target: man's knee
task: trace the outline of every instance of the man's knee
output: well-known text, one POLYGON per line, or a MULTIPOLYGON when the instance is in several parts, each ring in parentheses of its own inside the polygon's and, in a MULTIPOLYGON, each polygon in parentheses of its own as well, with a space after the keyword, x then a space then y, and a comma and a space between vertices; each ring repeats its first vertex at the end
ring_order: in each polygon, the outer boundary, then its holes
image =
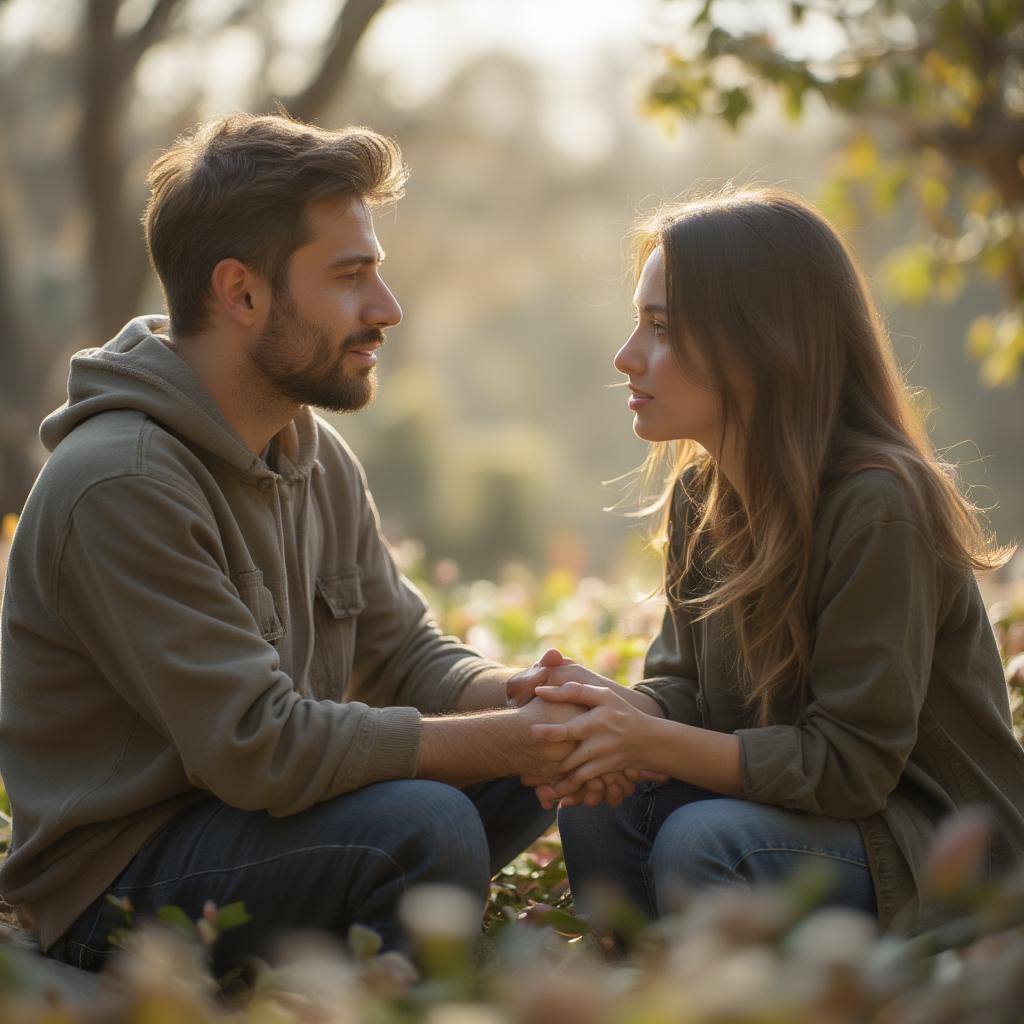
POLYGON ((395 854, 409 877, 409 882, 446 881, 486 893, 489 877, 489 847, 482 822, 472 801, 457 788, 436 781, 413 779, 379 784, 381 798, 374 815, 396 838, 395 854))

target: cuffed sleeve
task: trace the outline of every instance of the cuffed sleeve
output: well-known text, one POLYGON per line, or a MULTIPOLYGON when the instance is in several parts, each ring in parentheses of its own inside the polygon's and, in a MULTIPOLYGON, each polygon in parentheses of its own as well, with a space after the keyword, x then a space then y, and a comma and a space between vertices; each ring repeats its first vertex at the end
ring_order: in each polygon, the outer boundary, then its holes
POLYGON ((831 557, 820 593, 809 679, 810 698, 798 724, 739 729, 744 795, 752 800, 836 818, 859 819, 881 811, 899 779, 916 742, 918 717, 927 692, 939 611, 941 569, 929 542, 912 521, 874 521, 856 530, 831 557))
POLYGON ((279 663, 278 654, 229 575, 215 522, 202 498, 185 487, 153 477, 126 475, 93 485, 77 503, 57 561, 58 613, 103 677, 176 752, 190 781, 233 806, 287 816, 319 801, 382 779, 408 777, 414 773, 420 728, 419 713, 412 708, 375 709, 358 702, 344 704, 301 697, 279 663))

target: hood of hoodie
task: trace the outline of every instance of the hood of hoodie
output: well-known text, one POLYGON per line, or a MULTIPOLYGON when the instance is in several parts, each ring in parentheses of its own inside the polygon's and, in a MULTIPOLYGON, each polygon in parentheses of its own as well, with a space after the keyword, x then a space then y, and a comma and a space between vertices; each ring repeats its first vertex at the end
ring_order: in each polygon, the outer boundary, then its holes
POLYGON ((293 421, 276 435, 277 473, 245 445, 190 367, 169 345, 166 316, 148 315, 131 320, 115 337, 100 348, 84 349, 71 357, 67 401, 44 420, 39 431, 42 442, 50 452, 81 423, 94 416, 112 410, 128 409, 142 412, 175 434, 250 477, 296 478, 307 475, 316 464, 317 433, 315 420, 308 406, 302 406, 293 421))

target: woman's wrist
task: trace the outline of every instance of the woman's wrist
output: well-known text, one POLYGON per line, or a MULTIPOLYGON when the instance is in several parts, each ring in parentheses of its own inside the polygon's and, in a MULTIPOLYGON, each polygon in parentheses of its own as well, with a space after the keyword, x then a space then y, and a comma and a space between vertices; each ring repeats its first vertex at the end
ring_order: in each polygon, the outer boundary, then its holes
POLYGON ((648 715, 659 718, 665 718, 664 712, 660 704, 652 697, 648 694, 631 688, 627 688, 622 692, 626 699, 637 709, 648 715))

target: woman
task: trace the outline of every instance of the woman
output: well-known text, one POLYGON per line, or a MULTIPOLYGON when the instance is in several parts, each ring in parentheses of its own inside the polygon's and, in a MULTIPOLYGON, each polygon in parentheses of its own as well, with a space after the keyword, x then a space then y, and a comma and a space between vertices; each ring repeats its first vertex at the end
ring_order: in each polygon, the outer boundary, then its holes
POLYGON ((654 444, 646 474, 671 455, 659 508, 668 606, 660 635, 647 653, 644 681, 629 692, 573 664, 551 670, 556 685, 537 688, 541 698, 587 704, 592 710, 566 725, 533 727, 539 737, 580 740, 559 786, 539 789, 542 800, 562 802, 559 820, 572 890, 586 907, 586 886, 598 879, 613 879, 653 915, 670 910, 673 888, 778 880, 807 861, 829 864, 836 882, 831 900, 875 914, 883 927, 921 928, 926 920, 922 871, 937 822, 959 808, 981 803, 993 812, 989 869, 1001 872, 1024 854, 1024 754, 1014 737, 1000 659, 973 572, 1002 564, 1007 552, 991 549, 950 468, 938 461, 915 414, 884 328, 850 252, 828 223, 803 200, 777 189, 743 189, 663 210, 639 232, 635 329, 614 359, 628 381, 635 433, 654 444), (603 776, 624 771, 668 775, 669 783, 642 786, 617 808, 595 804, 603 776))

